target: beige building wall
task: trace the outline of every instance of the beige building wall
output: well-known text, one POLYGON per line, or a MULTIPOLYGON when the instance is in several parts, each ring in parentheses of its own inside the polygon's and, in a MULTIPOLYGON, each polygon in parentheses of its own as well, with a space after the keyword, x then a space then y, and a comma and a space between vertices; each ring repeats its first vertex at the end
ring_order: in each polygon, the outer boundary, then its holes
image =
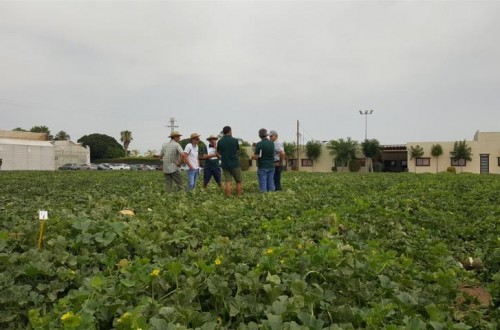
MULTIPOLYGON (((330 153, 330 149, 327 149, 326 145, 322 145, 321 155, 318 160, 312 162, 308 159, 305 151, 305 147, 302 147, 299 152, 299 171, 310 172, 332 172, 332 168, 334 165, 333 157, 330 153)), ((249 169, 249 171, 257 171, 257 162, 253 160, 249 169)), ((250 158, 253 155, 254 149, 250 147, 247 147, 247 152, 250 158)), ((346 167, 342 169, 339 167, 337 172, 349 172, 349 169, 346 167)), ((359 172, 367 172, 368 170, 367 166, 362 166, 359 172)), ((361 151, 357 153, 357 158, 365 159, 361 151)), ((291 166, 288 166, 288 170, 291 171, 292 170, 291 166)), ((365 163, 369 166, 370 159, 365 163)), ((292 159, 296 160, 296 156, 292 159)))
MULTIPOLYGON (((408 167, 410 172, 423 173, 433 173, 446 171, 448 167, 452 167, 450 151, 453 151, 455 141, 446 141, 442 142, 407 142, 408 158, 408 167), (410 148, 417 145, 422 146, 424 153, 423 158, 429 159, 429 166, 416 166, 417 159, 410 159, 410 148), (443 149, 443 155, 437 159, 431 155, 431 147, 436 144, 440 144, 443 149)), ((487 173, 500 174, 499 158, 500 156, 500 132, 481 132, 477 131, 472 141, 466 141, 467 145, 471 147, 472 161, 467 161, 465 167, 455 166, 457 172, 481 173, 481 160, 483 157, 483 170, 488 171, 487 173)))
POLYGON ((56 168, 68 163, 73 163, 79 165, 86 164, 90 164, 90 149, 81 145, 81 144, 66 140, 59 141, 53 141, 55 156, 55 162, 56 168))

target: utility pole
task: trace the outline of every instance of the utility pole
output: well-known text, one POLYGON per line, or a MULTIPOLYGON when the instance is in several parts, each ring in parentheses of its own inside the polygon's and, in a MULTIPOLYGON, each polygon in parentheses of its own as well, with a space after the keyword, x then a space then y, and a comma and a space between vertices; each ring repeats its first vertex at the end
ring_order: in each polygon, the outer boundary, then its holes
POLYGON ((367 116, 372 114, 373 112, 373 110, 365 110, 364 112, 361 110, 359 110, 359 112, 361 115, 365 115, 365 142, 367 139, 367 116))
POLYGON ((299 120, 297 120, 297 131, 296 129, 297 137, 297 145, 296 143, 297 148, 296 153, 297 151, 297 158, 296 163, 297 161, 296 168, 297 166, 297 171, 299 171, 300 164, 299 166, 300 160, 300 139, 299 124, 299 120))
MULTIPOLYGON (((373 110, 369 110, 361 111, 360 109, 359 113, 362 115, 365 115, 365 141, 367 141, 367 117, 373 113, 373 110)), ((367 159, 365 156, 365 167, 367 167, 367 159)), ((373 172, 373 165, 374 164, 370 163, 371 165, 371 172, 373 172)), ((370 171, 368 168, 367 169, 367 171, 370 171)), ((372 160, 371 161, 372 163, 372 160)))
POLYGON ((165 126, 168 127, 172 128, 171 129, 171 133, 175 131, 175 128, 179 128, 177 127, 179 126, 175 125, 175 118, 171 117, 169 121, 170 121, 170 125, 165 126))

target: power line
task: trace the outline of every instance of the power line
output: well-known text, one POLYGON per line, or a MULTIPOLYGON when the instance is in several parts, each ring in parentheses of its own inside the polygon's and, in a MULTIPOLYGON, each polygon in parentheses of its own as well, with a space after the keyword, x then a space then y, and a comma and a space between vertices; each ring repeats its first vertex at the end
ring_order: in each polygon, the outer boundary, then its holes
MULTIPOLYGON (((299 123, 299 125, 303 132, 307 134, 305 135, 308 135, 311 140, 318 140, 315 138, 306 130, 305 129, 302 125, 302 124, 299 123)), ((303 143, 304 141, 304 137, 302 133, 301 137, 302 135, 302 144, 305 144, 303 143)))

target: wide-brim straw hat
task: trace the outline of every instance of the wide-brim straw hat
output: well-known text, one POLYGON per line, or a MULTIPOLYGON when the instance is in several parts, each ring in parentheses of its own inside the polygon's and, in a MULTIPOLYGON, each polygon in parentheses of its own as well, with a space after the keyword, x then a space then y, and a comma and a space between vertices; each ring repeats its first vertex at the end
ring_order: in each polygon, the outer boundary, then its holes
POLYGON ((218 140, 218 137, 215 135, 211 135, 205 140, 209 141, 212 140, 218 140))
POLYGON ((177 136, 181 137, 179 136, 183 136, 177 131, 173 131, 172 133, 171 131, 170 138, 172 138, 177 136))
POLYGON ((197 133, 193 133, 190 135, 190 139, 195 139, 200 137, 201 135, 197 133))

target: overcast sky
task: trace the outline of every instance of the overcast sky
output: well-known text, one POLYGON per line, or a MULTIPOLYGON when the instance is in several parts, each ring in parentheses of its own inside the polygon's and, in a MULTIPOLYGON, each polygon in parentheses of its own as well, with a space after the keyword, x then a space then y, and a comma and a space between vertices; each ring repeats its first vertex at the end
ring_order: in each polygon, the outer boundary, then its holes
POLYGON ((374 110, 368 117, 368 138, 376 138, 383 144, 400 144, 412 141, 440 141, 471 140, 476 131, 500 131, 500 1, 208 1, 150 2, 140 1, 78 2, 68 1, 0 2, 0 129, 29 128, 36 125, 47 125, 53 134, 64 129, 74 141, 85 135, 95 133, 107 134, 119 140, 121 130, 130 130, 134 139, 128 149, 159 150, 169 133, 169 118, 174 117, 184 138, 193 132, 199 132, 203 138, 220 132, 225 124, 233 127, 233 135, 254 143, 258 141, 257 131, 262 127, 277 130, 284 141, 295 141, 297 120, 301 125, 302 143, 311 139, 326 140, 350 137, 361 142, 365 134, 365 118, 358 110, 374 110))

